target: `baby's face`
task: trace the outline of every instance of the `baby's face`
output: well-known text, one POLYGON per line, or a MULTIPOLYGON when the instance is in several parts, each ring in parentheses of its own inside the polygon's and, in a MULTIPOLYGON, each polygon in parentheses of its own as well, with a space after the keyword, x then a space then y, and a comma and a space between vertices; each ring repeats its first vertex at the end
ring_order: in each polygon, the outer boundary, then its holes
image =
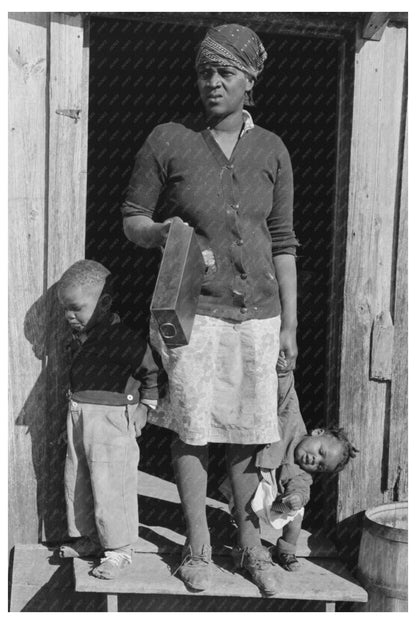
POLYGON ((100 286, 90 287, 74 285, 64 289, 59 292, 59 300, 64 309, 66 319, 74 332, 82 332, 87 326, 97 308, 102 289, 100 286))
POLYGON ((295 462, 305 471, 312 474, 318 472, 333 472, 341 460, 343 455, 343 447, 341 442, 336 438, 330 434, 323 433, 321 430, 314 430, 311 435, 304 437, 296 447, 294 453, 295 462))

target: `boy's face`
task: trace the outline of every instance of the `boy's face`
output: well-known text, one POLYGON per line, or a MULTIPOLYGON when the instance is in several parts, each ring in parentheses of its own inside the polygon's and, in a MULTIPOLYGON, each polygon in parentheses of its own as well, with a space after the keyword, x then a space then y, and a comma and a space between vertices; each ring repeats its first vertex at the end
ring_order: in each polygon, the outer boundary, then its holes
POLYGON ((86 329, 92 318, 98 319, 104 312, 108 310, 111 303, 111 298, 108 294, 101 297, 102 286, 95 286, 89 287, 77 285, 71 285, 59 292, 59 300, 64 309, 66 319, 74 332, 80 332, 86 329))
POLYGON ((304 437, 296 447, 294 453, 295 462, 305 471, 312 474, 318 472, 333 472, 341 460, 343 455, 343 445, 338 439, 320 429, 316 429, 309 435, 304 437))

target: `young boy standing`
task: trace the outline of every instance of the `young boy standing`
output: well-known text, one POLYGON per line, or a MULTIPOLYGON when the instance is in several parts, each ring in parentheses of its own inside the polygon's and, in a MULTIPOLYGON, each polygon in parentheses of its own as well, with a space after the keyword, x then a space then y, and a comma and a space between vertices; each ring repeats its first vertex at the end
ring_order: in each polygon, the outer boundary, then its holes
POLYGON ((289 371, 284 373, 279 373, 279 401, 278 399, 280 441, 263 447, 256 455, 256 464, 260 473, 261 480, 251 503, 253 511, 265 522, 277 529, 282 529, 282 535, 278 540, 273 553, 273 559, 288 571, 294 571, 300 567, 296 555, 296 546, 301 529, 305 506, 309 500, 312 475, 318 472, 336 473, 342 470, 351 458, 358 452, 347 438, 342 429, 315 429, 308 436, 301 414, 297 395, 295 390, 293 372, 289 371))
POLYGON ((111 312, 112 297, 109 271, 103 265, 91 260, 81 260, 72 265, 63 275, 58 284, 58 296, 72 331, 69 403, 67 426, 68 443, 65 470, 65 490, 69 536, 77 539, 72 543, 62 545, 59 552, 61 557, 103 556, 92 572, 94 576, 104 579, 114 578, 130 564, 133 545, 138 535, 137 470, 139 459, 139 449, 136 440, 146 422, 148 410, 157 407, 159 370, 155 363, 149 346, 132 330, 120 322, 119 316, 111 312))

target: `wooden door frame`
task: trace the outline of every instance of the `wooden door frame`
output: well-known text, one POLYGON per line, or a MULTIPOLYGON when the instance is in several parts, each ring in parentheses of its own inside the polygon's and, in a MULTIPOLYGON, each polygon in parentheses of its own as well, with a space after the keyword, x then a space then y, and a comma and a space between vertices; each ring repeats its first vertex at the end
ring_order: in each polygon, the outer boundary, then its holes
POLYGON ((254 29, 264 29, 265 22, 269 33, 336 40, 339 46, 339 64, 337 106, 337 133, 335 195, 334 200, 333 241, 331 257, 330 297, 335 313, 329 314, 327 334, 330 338, 326 349, 328 365, 326 383, 326 421, 329 426, 334 424, 333 414, 339 403, 339 354, 342 329, 342 314, 343 288, 342 269, 345 265, 345 255, 349 170, 349 163, 352 117, 352 100, 354 75, 353 68, 356 36, 358 25, 362 20, 364 14, 354 14, 286 13, 201 12, 197 13, 111 13, 97 12, 88 15, 107 18, 170 24, 185 24, 190 26, 205 27, 224 22, 236 22, 247 25, 254 29))
MULTIPOLYGON (((205 27, 225 22, 246 24, 255 30, 264 30, 265 22, 269 33, 338 41, 339 59, 337 93, 337 131, 335 189, 333 204, 331 267, 330 271, 328 312, 326 332, 327 342, 325 351, 327 364, 325 379, 325 421, 328 426, 338 425, 339 412, 340 376, 345 266, 347 231, 350 158, 354 80, 354 59, 357 37, 364 14, 338 14, 332 17, 323 14, 263 13, 91 13, 89 16, 146 22, 205 27)), ((326 516, 329 530, 334 529, 336 520, 338 490, 333 480, 324 488, 326 501, 326 516)))

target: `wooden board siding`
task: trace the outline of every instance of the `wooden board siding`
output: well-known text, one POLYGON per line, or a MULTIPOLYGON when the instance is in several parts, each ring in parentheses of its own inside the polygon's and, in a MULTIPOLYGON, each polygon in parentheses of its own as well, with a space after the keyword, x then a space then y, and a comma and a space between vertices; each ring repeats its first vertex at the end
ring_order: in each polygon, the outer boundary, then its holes
POLYGON ((82 18, 78 15, 39 13, 9 14, 9 136, 10 180, 9 184, 10 210, 9 230, 10 338, 10 401, 9 405, 10 491, 10 544, 51 539, 66 529, 54 514, 55 508, 62 510, 63 483, 57 489, 57 482, 61 477, 65 447, 56 437, 65 417, 65 405, 57 397, 62 398, 62 391, 57 390, 65 375, 64 363, 57 357, 57 345, 61 340, 63 328, 62 313, 58 311, 53 286, 60 275, 71 263, 84 256, 85 222, 87 101, 88 89, 82 18), (61 109, 81 109, 79 121, 55 112, 61 109), (55 473, 59 459, 59 474, 55 473))
POLYGON ((407 183, 408 179, 407 124, 406 129, 404 149, 398 225, 397 260, 395 275, 394 319, 394 337, 393 368, 391 389, 392 397, 391 402, 389 436, 388 477, 388 492, 390 496, 388 500, 401 501, 407 500, 408 494, 408 432, 407 428, 408 418, 408 349, 407 345, 408 335, 408 296, 407 292, 408 276, 407 262, 408 256, 408 194, 407 183))
POLYGON ((10 520, 9 537, 12 544, 15 540, 37 542, 40 535, 38 518, 45 496, 44 470, 45 450, 44 430, 45 426, 44 344, 45 311, 41 299, 44 291, 45 239, 46 210, 45 201, 46 136, 47 114, 45 100, 47 81, 47 56, 48 14, 10 13, 9 18, 9 321, 9 410, 10 520))
MULTIPOLYGON (((340 425, 345 428, 361 453, 339 476, 338 520, 342 520, 371 506, 384 502, 384 493, 387 489, 388 453, 388 438, 391 393, 389 381, 370 381, 371 332, 374 320, 381 313, 392 314, 392 269, 394 265, 395 231, 400 158, 406 43, 406 29, 387 27, 380 42, 366 42, 356 53, 353 124, 352 132, 346 264, 341 365, 340 398, 340 425)), ((406 424, 400 415, 400 428, 406 424)))
POLYGON ((49 96, 50 115, 49 128, 49 147, 50 153, 48 177, 48 251, 47 274, 48 302, 48 359, 47 374, 48 464, 49 480, 48 511, 45 521, 45 539, 58 541, 66 532, 66 522, 63 489, 63 472, 66 448, 64 444, 57 444, 65 430, 68 380, 68 362, 63 348, 64 338, 68 331, 62 311, 56 296, 56 283, 64 271, 75 261, 85 257, 86 196, 86 140, 88 109, 88 85, 83 67, 88 60, 85 56, 83 44, 83 24, 81 15, 68 15, 52 12, 50 28, 50 73, 49 96))

